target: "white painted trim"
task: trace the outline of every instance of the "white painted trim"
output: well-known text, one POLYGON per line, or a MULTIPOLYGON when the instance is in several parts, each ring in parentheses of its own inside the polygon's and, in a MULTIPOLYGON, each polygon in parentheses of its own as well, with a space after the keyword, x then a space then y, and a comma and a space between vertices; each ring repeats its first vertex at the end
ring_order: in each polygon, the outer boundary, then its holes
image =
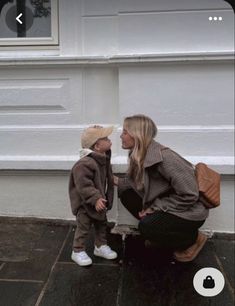
MULTIPOLYGON (((221 131, 234 132, 234 126, 232 125, 214 125, 216 126, 211 125, 207 126, 189 125, 185 126, 186 125, 175 125, 167 126, 162 125, 158 126, 158 131, 169 131, 173 132, 184 131, 191 132, 212 131, 216 131, 220 132, 221 131)), ((26 126, 18 125, 1 125, 0 127, 0 131, 9 130, 51 130, 49 129, 56 130, 60 129, 67 130, 74 129, 79 130, 83 129, 91 125, 89 124, 84 124, 82 125, 24 125, 26 126)), ((119 132, 123 131, 122 130, 122 125, 114 124, 111 125, 119 132)), ((104 126, 109 126, 109 124, 105 124, 97 122, 98 123, 95 124, 104 126)))
MULTIPOLYGON (((145 14, 151 15, 162 14, 166 14, 173 13, 171 14, 184 13, 192 13, 199 12, 197 13, 204 12, 202 13, 207 12, 211 13, 214 12, 230 12, 232 11, 232 7, 231 9, 227 8, 207 9, 203 8, 201 9, 180 9, 162 10, 153 10, 149 11, 145 10, 139 11, 119 11, 118 15, 147 15, 145 14)), ((92 17, 96 17, 97 16, 91 15, 92 17)), ((98 15, 99 17, 101 16, 99 15, 98 15)), ((108 16, 106 15, 105 15, 103 16, 108 16)))
MULTIPOLYGON (((81 125, 24 125, 26 126, 18 125, 1 125, 0 127, 0 131, 11 130, 15 131, 16 130, 52 130, 82 130, 90 126, 90 124, 85 124, 81 125)), ((105 124, 97 122, 96 124, 99 125, 101 125, 105 127, 108 126, 110 126, 110 124, 105 124)), ((115 129, 117 129, 121 130, 121 127, 118 125, 112 124, 112 127, 113 125, 115 129)))
MULTIPOLYGON (((3 170, 70 170, 74 163, 79 159, 79 155, 14 155, 0 155, 0 169, 3 170)), ((203 162, 207 164, 217 171, 222 174, 229 175, 234 175, 234 156, 183 156, 188 160, 194 164, 199 162, 203 162)), ((127 166, 127 156, 117 155, 112 157, 112 163, 113 171, 117 173, 125 173, 127 166)))
POLYGON ((145 54, 141 54, 106 56, 90 56, 74 57, 58 56, 42 57, 38 56, 32 57, 13 57, 15 58, 7 57, 0 57, 0 66, 29 66, 68 65, 99 65, 128 64, 149 63, 160 62, 158 63, 171 62, 177 62, 212 61, 230 61, 234 60, 234 55, 233 51, 223 52, 224 53, 212 52, 188 53, 183 53, 145 54))

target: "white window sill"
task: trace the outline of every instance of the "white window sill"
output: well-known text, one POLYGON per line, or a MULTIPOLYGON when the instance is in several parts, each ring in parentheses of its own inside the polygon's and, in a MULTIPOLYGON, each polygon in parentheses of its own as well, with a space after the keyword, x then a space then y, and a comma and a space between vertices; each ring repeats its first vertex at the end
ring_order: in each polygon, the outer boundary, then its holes
MULTIPOLYGON (((70 170, 75 162, 79 159, 79 156, 71 155, 73 156, 55 156, 51 155, 45 156, 32 156, 26 155, 18 156, 20 155, 12 156, 5 156, 1 155, 0 158, 0 170, 66 170, 70 170)), ((229 156, 183 156, 188 160, 194 164, 199 162, 203 162, 217 171, 221 174, 230 175, 234 175, 234 158, 229 156)), ((112 167, 114 173, 125 173, 127 169, 127 156, 113 156, 112 159, 112 167)))

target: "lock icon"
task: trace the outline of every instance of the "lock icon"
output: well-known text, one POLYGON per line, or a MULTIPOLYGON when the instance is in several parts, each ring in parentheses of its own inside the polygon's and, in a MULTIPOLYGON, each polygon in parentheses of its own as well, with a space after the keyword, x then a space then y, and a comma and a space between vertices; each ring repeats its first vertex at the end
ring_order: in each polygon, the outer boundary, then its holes
POLYGON ((207 289, 211 289, 215 287, 215 283, 214 279, 210 276, 207 276, 203 281, 203 287, 207 289))

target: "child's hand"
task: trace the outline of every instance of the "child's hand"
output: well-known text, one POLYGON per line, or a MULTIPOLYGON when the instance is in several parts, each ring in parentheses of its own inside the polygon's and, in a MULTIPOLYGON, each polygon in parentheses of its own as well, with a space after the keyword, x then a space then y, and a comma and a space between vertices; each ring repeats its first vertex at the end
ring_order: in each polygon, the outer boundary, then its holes
POLYGON ((106 199, 100 198, 99 198, 96 203, 95 206, 96 211, 99 212, 107 209, 106 204, 104 204, 108 201, 106 199))

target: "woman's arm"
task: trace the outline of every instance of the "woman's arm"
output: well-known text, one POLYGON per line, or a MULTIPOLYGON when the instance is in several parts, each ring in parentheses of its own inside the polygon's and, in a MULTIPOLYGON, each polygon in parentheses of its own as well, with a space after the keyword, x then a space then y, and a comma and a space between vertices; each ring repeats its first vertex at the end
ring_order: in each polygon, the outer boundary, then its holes
POLYGON ((154 202, 152 208, 159 209, 159 207, 167 209, 170 205, 171 208, 172 206, 180 210, 187 210, 188 207, 194 204, 198 201, 199 196, 199 192, 194 170, 193 167, 182 158, 170 150, 165 150, 162 152, 163 158, 163 162, 159 164, 158 170, 163 177, 170 183, 172 190, 170 194, 166 196, 161 198, 157 198, 154 202))

